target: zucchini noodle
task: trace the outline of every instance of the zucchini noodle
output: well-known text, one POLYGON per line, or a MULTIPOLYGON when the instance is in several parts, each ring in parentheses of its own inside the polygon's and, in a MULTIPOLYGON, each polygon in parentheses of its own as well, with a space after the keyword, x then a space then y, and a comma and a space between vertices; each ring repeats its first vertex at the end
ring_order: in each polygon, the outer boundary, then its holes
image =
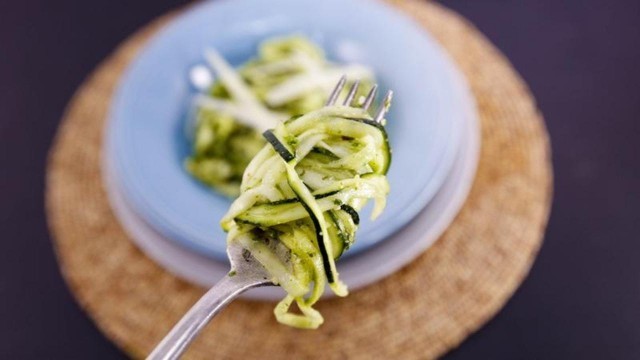
POLYGON ((358 213, 371 198, 374 202, 372 218, 376 218, 384 209, 389 188, 386 175, 391 159, 391 152, 384 127, 374 121, 364 109, 344 106, 329 106, 289 120, 264 133, 267 143, 249 164, 242 178, 241 193, 220 223, 228 233, 227 244, 238 243, 250 252, 269 272, 273 281, 286 291, 287 295, 274 309, 275 318, 281 323, 295 327, 314 329, 323 324, 323 316, 312 307, 319 299, 327 284, 337 296, 347 296, 347 287, 340 281, 335 262, 354 242, 359 222, 358 213), (295 301, 300 313, 289 311, 295 301))
POLYGON ((205 49, 204 57, 216 77, 216 81, 206 92, 197 94, 193 101, 193 122, 187 132, 192 139, 192 153, 185 161, 185 168, 193 176, 205 184, 230 197, 238 196, 243 172, 251 160, 266 143, 260 133, 295 115, 302 114, 322 107, 330 91, 342 74, 354 79, 361 79, 362 85, 358 95, 366 94, 372 85, 373 75, 369 68, 358 64, 339 65, 328 62, 322 49, 302 35, 268 39, 259 45, 257 56, 235 70, 215 49, 205 49))

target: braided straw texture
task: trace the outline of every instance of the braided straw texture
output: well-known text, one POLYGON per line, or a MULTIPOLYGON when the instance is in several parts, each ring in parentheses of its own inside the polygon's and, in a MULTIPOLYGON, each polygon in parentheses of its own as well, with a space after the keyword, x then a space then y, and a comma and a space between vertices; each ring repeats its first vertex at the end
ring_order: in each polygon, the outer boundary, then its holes
MULTIPOLYGON (((458 345, 497 313, 525 278, 540 247, 550 207, 552 176, 548 138, 543 121, 526 86, 504 57, 471 25, 458 15, 437 4, 410 0, 392 2, 432 33, 451 55, 466 76, 477 100, 482 130, 482 146, 478 172, 469 198, 452 225, 433 247, 399 272, 346 298, 322 301, 318 307, 327 321, 318 331, 301 331, 277 324, 272 313, 273 303, 235 301, 196 339, 184 357, 190 359, 307 359, 426 359, 437 358, 458 345)), ((154 263, 132 244, 111 211, 102 182, 100 162, 104 127, 111 96, 122 72, 148 38, 175 14, 169 14, 136 33, 106 59, 78 90, 66 111, 49 159, 46 195, 46 209, 61 269, 75 297, 104 334, 133 358, 143 358, 204 291, 173 276, 154 263)))

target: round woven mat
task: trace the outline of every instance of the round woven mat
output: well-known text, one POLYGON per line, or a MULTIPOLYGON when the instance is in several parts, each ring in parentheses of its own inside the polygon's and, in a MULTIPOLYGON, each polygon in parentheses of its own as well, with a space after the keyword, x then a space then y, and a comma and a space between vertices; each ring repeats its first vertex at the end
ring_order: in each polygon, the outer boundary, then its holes
MULTIPOLYGON (((477 177, 465 206, 452 225, 433 247, 399 272, 376 284, 354 292, 348 298, 323 301, 318 306, 327 321, 318 331, 301 331, 277 324, 272 314, 273 304, 247 301, 235 301, 207 328, 190 348, 185 358, 203 359, 276 358, 380 358, 425 359, 438 357, 459 344, 492 317, 511 296, 528 272, 541 244, 550 204, 551 174, 549 143, 542 119, 526 86, 506 60, 477 30, 458 15, 433 2, 401 1, 393 3, 412 16, 435 36, 449 52, 467 77, 477 100, 482 128, 482 148, 477 177)), ((132 357, 144 357, 204 291, 177 278, 160 268, 133 245, 112 213, 103 187, 100 166, 105 119, 113 90, 122 72, 148 38, 174 15, 170 14, 149 25, 129 39, 92 74, 77 92, 65 115, 50 157, 47 182, 47 212, 62 272, 77 300, 105 334, 132 357)))

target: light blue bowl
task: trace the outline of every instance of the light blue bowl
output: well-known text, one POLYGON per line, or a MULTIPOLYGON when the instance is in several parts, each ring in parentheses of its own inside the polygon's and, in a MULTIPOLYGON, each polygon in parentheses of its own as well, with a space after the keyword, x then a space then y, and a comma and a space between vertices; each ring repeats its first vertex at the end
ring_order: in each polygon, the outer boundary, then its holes
POLYGON ((351 256, 384 239, 408 223, 429 201, 441 186, 453 163, 459 143, 461 116, 454 99, 449 70, 453 66, 440 47, 419 26, 385 5, 369 0, 238 0, 200 3, 179 16, 152 39, 129 68, 118 87, 111 110, 107 137, 108 155, 113 160, 118 181, 130 205, 147 222, 164 236, 207 256, 226 260, 226 234, 220 229, 219 222, 231 202, 191 178, 183 168, 183 161, 190 151, 190 144, 183 130, 191 91, 187 75, 191 66, 203 62, 202 51, 207 47, 214 47, 236 66, 254 55, 258 42, 271 36, 295 33, 305 34, 323 46, 330 58, 338 62, 355 62, 371 65, 383 89, 394 89, 395 95, 388 126, 394 156, 388 178, 392 189, 385 213, 375 222, 364 219, 355 245, 347 254, 351 256))

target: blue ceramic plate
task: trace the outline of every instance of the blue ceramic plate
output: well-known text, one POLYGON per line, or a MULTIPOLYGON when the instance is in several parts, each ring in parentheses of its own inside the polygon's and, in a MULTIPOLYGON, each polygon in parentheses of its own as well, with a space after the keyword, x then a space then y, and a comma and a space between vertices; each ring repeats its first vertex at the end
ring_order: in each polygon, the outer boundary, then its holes
POLYGON ((392 190, 386 211, 376 222, 363 221, 356 243, 347 256, 353 255, 384 239, 405 225, 425 206, 438 190, 451 169, 458 146, 463 120, 457 104, 450 70, 453 66, 441 48, 419 26, 385 5, 369 0, 271 0, 241 0, 199 3, 182 14, 154 37, 127 71, 117 91, 111 110, 111 117, 107 134, 108 155, 113 161, 118 181, 128 202, 136 213, 164 236, 198 252, 217 259, 226 259, 226 238, 218 223, 230 204, 229 200, 197 182, 186 173, 182 165, 191 145, 183 130, 191 92, 187 75, 191 66, 203 62, 202 51, 207 47, 215 47, 235 66, 254 56, 258 42, 268 37, 296 33, 305 34, 321 45, 333 61, 364 63, 373 68, 383 89, 394 89, 395 95, 387 125, 394 154, 389 179, 392 190))

